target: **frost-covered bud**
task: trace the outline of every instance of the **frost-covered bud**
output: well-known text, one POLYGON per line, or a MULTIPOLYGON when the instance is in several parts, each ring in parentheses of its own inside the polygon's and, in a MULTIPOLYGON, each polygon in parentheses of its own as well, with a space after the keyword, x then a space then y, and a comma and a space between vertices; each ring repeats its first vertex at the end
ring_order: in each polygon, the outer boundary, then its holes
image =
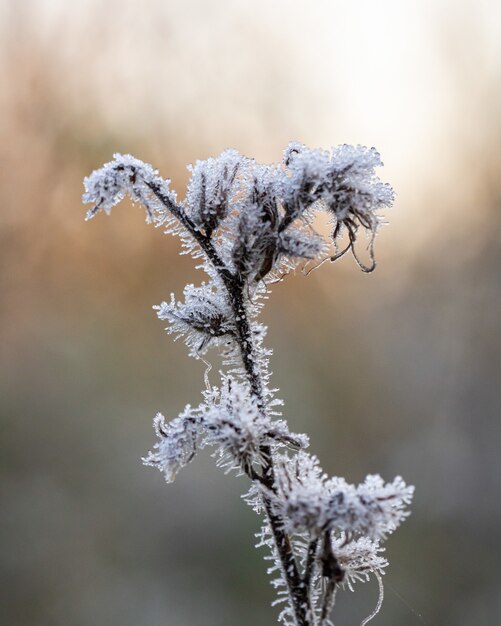
POLYGON ((326 510, 327 528, 337 532, 343 532, 350 536, 357 535, 367 536, 374 539, 383 539, 397 528, 400 524, 409 514, 405 507, 411 503, 414 490, 413 486, 407 486, 401 477, 396 477, 392 483, 385 484, 382 478, 377 475, 368 475, 364 482, 357 486, 348 484, 344 479, 334 478, 328 482, 327 487, 329 494, 326 510))
POLYGON ((249 161, 243 157, 235 150, 227 150, 215 158, 210 158, 204 161, 197 161, 195 165, 190 165, 188 168, 192 175, 188 187, 186 203, 190 217, 197 227, 205 229, 206 234, 210 236, 212 232, 228 214, 231 209, 231 202, 235 194, 236 180, 240 169, 249 161))
POLYGON ((283 199, 286 212, 286 222, 290 223, 300 216, 320 198, 329 174, 329 168, 330 156, 329 152, 322 150, 311 150, 293 143, 291 148, 286 149, 286 156, 287 168, 283 176, 283 199))
POLYGON ((94 205, 87 213, 86 220, 90 219, 102 210, 109 215, 113 206, 117 204, 128 194, 134 202, 140 202, 146 208, 147 222, 155 221, 155 213, 160 207, 158 199, 152 193, 150 185, 155 185, 157 189, 161 189, 163 193, 171 202, 175 202, 176 196, 168 187, 170 181, 160 178, 151 166, 129 155, 122 155, 114 153, 114 160, 106 164, 84 179, 85 194, 83 196, 83 203, 90 203, 94 205))
POLYGON ((325 486, 326 476, 322 471, 317 458, 305 452, 300 452, 292 458, 284 455, 276 459, 275 470, 276 493, 270 496, 275 513, 281 517, 283 521, 284 530, 289 533, 302 533, 307 532, 317 536, 322 532, 325 521, 325 486))
POLYGON ((370 574, 383 574, 388 562, 381 554, 385 550, 377 542, 365 537, 362 537, 354 541, 347 542, 345 536, 332 539, 332 549, 340 566, 344 572, 344 583, 352 590, 353 583, 357 581, 368 581, 370 574))
POLYGON ((177 335, 176 339, 184 336, 185 343, 190 349, 190 354, 195 356, 204 354, 212 343, 227 343, 234 333, 235 329, 231 311, 224 296, 212 285, 203 284, 200 288, 188 283, 184 290, 185 302, 176 302, 173 293, 170 302, 162 302, 159 306, 155 306, 159 319, 168 320, 171 325, 166 329, 170 332, 177 335))
POLYGON ((375 174, 375 168, 383 165, 379 154, 375 148, 369 148, 362 146, 352 146, 344 144, 333 149, 329 176, 322 194, 322 198, 328 209, 334 214, 336 221, 335 238, 339 231, 338 225, 344 224, 353 237, 359 225, 370 231, 375 233, 379 223, 378 211, 383 208, 391 206, 394 200, 394 192, 390 185, 382 182, 375 174))
POLYGON ((373 236, 376 232, 380 222, 378 211, 383 208, 392 206, 394 193, 390 185, 382 182, 375 173, 375 168, 382 165, 379 153, 375 149, 362 146, 339 145, 330 152, 319 150, 311 150, 293 143, 286 150, 286 160, 287 168, 283 176, 285 217, 283 222, 287 225, 316 203, 320 203, 332 216, 334 220, 333 240, 336 241, 345 226, 348 232, 351 245, 356 239, 357 230, 361 226, 373 236))
POLYGON ((144 465, 156 467, 163 473, 167 482, 173 482, 179 470, 190 462, 196 454, 200 425, 199 419, 195 411, 188 405, 183 413, 178 417, 166 423, 163 415, 159 413, 154 419, 154 428, 159 440, 154 447, 143 460, 144 465))
POLYGON ((248 170, 245 181, 245 195, 241 201, 241 209, 237 218, 236 235, 232 255, 233 262, 236 270, 242 277, 249 278, 259 281, 271 271, 278 257, 278 231, 280 215, 278 205, 281 189, 281 169, 275 166, 253 164, 253 168, 248 170))
POLYGON ((285 167, 289 167, 293 159, 305 149, 304 145, 298 142, 290 142, 285 149, 283 155, 283 163, 285 167))
POLYGON ((356 536, 365 536, 375 539, 384 539, 389 533, 393 532, 408 515, 406 507, 411 501, 414 488, 406 485, 399 476, 391 483, 385 484, 380 476, 368 476, 362 484, 355 486, 348 483, 343 479, 335 477, 328 480, 319 465, 317 458, 301 451, 293 458, 283 457, 279 459, 276 472, 277 492, 272 498, 275 510, 283 519, 284 527, 287 532, 308 532, 317 536, 326 531, 345 534, 350 537, 356 536))
POLYGON ((218 463, 229 470, 237 468, 247 471, 251 467, 263 464, 265 460, 262 455, 262 446, 290 446, 296 448, 306 447, 309 439, 304 435, 297 435, 289 432, 286 422, 280 420, 272 421, 268 415, 264 413, 256 398, 250 391, 249 387, 229 378, 225 378, 221 391, 216 391, 207 397, 207 403, 203 418, 206 435, 204 445, 217 446, 218 463))

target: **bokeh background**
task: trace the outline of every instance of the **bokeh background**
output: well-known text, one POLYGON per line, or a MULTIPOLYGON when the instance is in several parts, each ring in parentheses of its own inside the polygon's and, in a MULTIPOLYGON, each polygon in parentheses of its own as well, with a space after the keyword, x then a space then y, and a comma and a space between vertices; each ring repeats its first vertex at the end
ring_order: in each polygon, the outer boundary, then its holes
MULTIPOLYGON (((158 409, 173 418, 188 402, 198 403, 204 368, 165 334, 150 307, 200 277, 174 241, 145 225, 142 211, 124 206, 85 225, 80 201, 83 177, 118 151, 129 152, 158 167, 183 197, 187 177, 186 164, 232 147, 266 162, 280 160, 283 147, 293 139, 318 148, 346 142, 377 146, 386 164, 380 175, 394 185, 399 197, 377 242, 378 270, 364 276, 348 257, 305 278, 299 274, 277 285, 264 315, 274 353, 272 364, 292 429, 308 432, 325 470, 359 482, 367 473, 400 474, 417 487, 412 516, 388 543, 389 564, 383 610, 373 623, 390 626, 474 626, 497 624, 501 612, 500 573, 501 524, 499 397, 499 211, 501 203, 501 6, 493 0, 296 0, 142 0, 60 0, 0 0, 0 590, 0 623, 10 626, 251 626, 276 623, 263 555, 252 548, 259 521, 239 498, 247 484, 220 473, 202 453, 171 486, 139 460, 154 442, 150 419, 158 409)), ((358 624, 376 603, 377 589, 374 583, 339 596, 335 625, 358 624)))

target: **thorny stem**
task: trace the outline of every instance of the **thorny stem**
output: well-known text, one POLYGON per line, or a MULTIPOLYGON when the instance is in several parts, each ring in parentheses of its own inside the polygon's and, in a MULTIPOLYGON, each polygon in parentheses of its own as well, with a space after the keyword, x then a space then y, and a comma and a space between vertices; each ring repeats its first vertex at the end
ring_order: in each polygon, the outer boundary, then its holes
MULTIPOLYGON (((183 208, 172 201, 162 190, 159 184, 147 182, 148 187, 197 242, 218 273, 227 291, 236 323, 237 337, 243 364, 251 390, 261 410, 265 411, 262 381, 258 369, 251 328, 245 307, 244 294, 244 284, 239 275, 229 271, 219 256, 209 236, 200 231, 184 212, 183 208)), ((264 504, 289 591, 297 626, 313 626, 313 614, 308 586, 300 575, 289 536, 284 532, 282 520, 271 510, 271 502, 265 496, 264 504)), ((258 479, 269 489, 274 492, 274 470, 270 446, 261 446, 261 452, 266 461, 262 476, 258 479)), ((250 473, 250 478, 255 480, 257 475, 250 473)))

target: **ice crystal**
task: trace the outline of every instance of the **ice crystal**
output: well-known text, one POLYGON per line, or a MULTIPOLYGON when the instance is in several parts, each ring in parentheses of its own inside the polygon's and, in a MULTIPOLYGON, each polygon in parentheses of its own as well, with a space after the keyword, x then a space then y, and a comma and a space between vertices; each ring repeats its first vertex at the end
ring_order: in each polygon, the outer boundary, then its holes
POLYGON ((278 596, 275 604, 284 604, 278 619, 286 626, 327 626, 338 588, 353 588, 354 582, 375 577, 381 586, 381 577, 387 564, 381 544, 406 518, 413 491, 399 476, 389 483, 371 474, 360 485, 352 485, 342 478, 326 476, 316 457, 304 451, 309 443, 306 435, 292 433, 277 409, 281 404, 270 384, 270 350, 263 345, 267 330, 258 319, 269 293, 269 285, 292 268, 311 262, 335 261, 349 250, 363 271, 374 270, 373 240, 382 222, 380 211, 393 203, 392 187, 380 181, 374 170, 383 164, 375 148, 341 145, 328 151, 308 148, 296 142, 286 147, 281 165, 264 165, 230 150, 189 167, 191 174, 185 201, 178 203, 174 192, 156 170, 129 155, 119 155, 85 179, 84 202, 93 204, 86 217, 90 219, 100 212, 109 213, 127 195, 145 208, 147 220, 180 237, 184 253, 190 253, 209 278, 199 286, 186 285, 182 302, 173 296, 155 307, 158 317, 168 323, 167 331, 184 340, 192 356, 203 359, 210 347, 218 347, 224 369, 219 387, 210 382, 207 366, 202 402, 196 407, 187 406, 179 416, 167 422, 159 413, 153 423, 158 440, 143 462, 160 470, 169 483, 205 447, 213 448, 218 466, 246 475, 252 483, 244 499, 264 520, 258 543, 268 549, 269 571, 278 596), (313 230, 317 213, 325 211, 333 225, 329 240, 313 230), (370 265, 362 263, 354 246, 361 230, 369 237, 370 265))

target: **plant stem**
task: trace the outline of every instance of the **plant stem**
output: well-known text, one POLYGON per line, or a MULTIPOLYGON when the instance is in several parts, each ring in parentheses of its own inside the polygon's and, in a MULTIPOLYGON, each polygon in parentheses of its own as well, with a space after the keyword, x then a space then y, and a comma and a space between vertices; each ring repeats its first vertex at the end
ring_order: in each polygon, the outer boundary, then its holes
MULTIPOLYGON (((263 497, 268 520, 272 531, 275 543, 287 584, 292 605, 298 626, 313 626, 311 619, 312 615, 311 602, 309 595, 309 586, 305 584, 299 573, 290 538, 284 531, 282 520, 272 510, 270 499, 263 497)), ((259 371, 251 329, 244 303, 243 286, 235 279, 231 284, 227 286, 237 330, 237 341, 239 345, 244 367, 252 392, 255 396, 261 409, 265 411, 263 392, 263 386, 259 371)), ((262 457, 267 460, 263 472, 262 483, 272 491, 275 490, 273 461, 269 446, 261 446, 262 457)))
MULTIPOLYGON (((265 411, 264 391, 250 324, 245 305, 244 292, 244 284, 238 275, 230 272, 218 254, 209 236, 198 229, 186 214, 183 207, 173 202, 156 183, 147 182, 148 187, 197 242, 220 277, 226 289, 232 309, 237 331, 236 338, 240 351, 243 365, 251 390, 261 410, 265 411)), ((304 581, 299 573, 290 538, 284 531, 282 520, 272 510, 270 499, 263 497, 266 512, 289 591, 290 600, 298 626, 314 626, 309 587, 304 581)), ((274 469, 270 446, 261 446, 261 452, 266 461, 260 481, 271 491, 275 490, 274 469)), ((251 479, 256 480, 251 474, 251 479)))
POLYGON ((311 540, 308 546, 308 548, 305 567, 303 579, 306 586, 309 588, 310 586, 314 571, 314 568, 316 560, 318 547, 318 538, 314 538, 316 539, 311 540))
POLYGON ((320 626, 325 626, 334 604, 336 587, 338 583, 342 582, 344 578, 344 572, 332 550, 331 538, 330 533, 326 531, 323 537, 321 560, 322 566, 322 574, 327 580, 326 589, 324 595, 320 618, 320 626))

